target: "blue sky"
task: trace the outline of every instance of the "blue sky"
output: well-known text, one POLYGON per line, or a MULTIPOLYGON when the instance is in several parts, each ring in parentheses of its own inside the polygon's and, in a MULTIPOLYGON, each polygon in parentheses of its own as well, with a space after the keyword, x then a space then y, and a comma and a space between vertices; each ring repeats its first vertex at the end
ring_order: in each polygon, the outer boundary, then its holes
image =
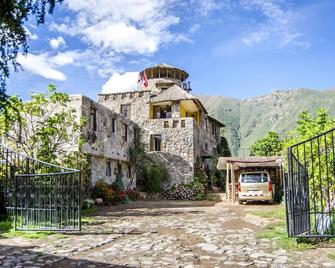
POLYGON ((66 0, 57 6, 52 16, 48 16, 45 25, 37 26, 34 19, 30 19, 25 25, 31 36, 29 53, 27 57, 20 55, 19 60, 24 70, 12 75, 8 83, 8 93, 21 95, 25 99, 29 92, 39 92, 45 90, 50 83, 56 85, 59 90, 72 94, 82 93, 95 99, 102 89, 106 92, 120 91, 130 87, 136 87, 137 72, 147 67, 160 63, 166 63, 180 67, 189 72, 193 94, 210 95, 218 95, 237 98, 245 98, 266 94, 273 90, 299 88, 326 89, 335 88, 335 22, 333 18, 335 11, 335 0, 302 0, 298 1, 272 0, 115 0, 66 0))

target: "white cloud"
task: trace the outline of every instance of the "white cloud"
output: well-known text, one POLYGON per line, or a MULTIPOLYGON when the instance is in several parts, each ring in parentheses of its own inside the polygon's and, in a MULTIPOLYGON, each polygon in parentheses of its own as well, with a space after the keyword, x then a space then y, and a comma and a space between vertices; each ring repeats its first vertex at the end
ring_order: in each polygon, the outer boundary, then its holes
POLYGON ((31 33, 27 27, 24 27, 25 30, 27 35, 28 35, 30 40, 37 40, 38 39, 38 35, 36 34, 31 33))
POLYGON ((49 62, 48 57, 46 54, 35 55, 33 54, 29 54, 25 56, 21 54, 19 54, 17 60, 25 70, 34 74, 36 74, 45 78, 61 81, 67 80, 65 74, 55 69, 53 64, 49 62))
POLYGON ((259 12, 265 19, 265 23, 260 23, 257 27, 258 29, 253 31, 243 38, 243 42, 249 46, 260 43, 273 38, 279 41, 282 46, 294 46, 304 48, 308 48, 309 44, 307 42, 301 41, 302 34, 296 28, 296 22, 300 18, 299 14, 295 13, 289 9, 285 9, 282 5, 286 2, 275 0, 241 0, 241 7, 247 10, 259 12))
POLYGON ((116 73, 114 73, 110 78, 102 87, 102 93, 107 93, 124 92, 134 90, 138 89, 137 88, 138 72, 127 72, 122 74, 116 73))
POLYGON ((113 3, 109 0, 67 0, 65 3, 67 8, 75 13, 75 20, 70 22, 57 25, 53 24, 52 28, 72 36, 78 36, 85 42, 90 45, 119 53, 151 54, 157 51, 160 45, 172 42, 177 38, 177 41, 185 41, 185 38, 181 38, 180 34, 176 34, 169 30, 171 26, 175 25, 179 23, 179 18, 171 14, 170 8, 175 0, 113 0, 113 3))
POLYGON ((196 6, 197 6, 196 9, 201 16, 206 17, 213 11, 221 9, 227 5, 226 1, 220 0, 221 1, 215 0, 191 0, 191 3, 195 2, 196 6))
POLYGON ((51 48, 56 49, 60 47, 65 45, 66 43, 63 37, 61 36, 57 36, 59 37, 49 40, 49 45, 50 43, 51 48))

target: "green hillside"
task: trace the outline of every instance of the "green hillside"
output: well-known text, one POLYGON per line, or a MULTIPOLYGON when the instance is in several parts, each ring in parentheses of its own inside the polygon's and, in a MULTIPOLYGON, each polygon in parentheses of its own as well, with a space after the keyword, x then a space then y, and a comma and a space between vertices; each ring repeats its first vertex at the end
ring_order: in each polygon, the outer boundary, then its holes
POLYGON ((335 90, 320 91, 307 89, 295 89, 297 90, 279 91, 275 91, 270 94, 243 100, 228 98, 220 96, 201 96, 199 97, 210 114, 217 118, 226 124, 225 131, 225 135, 228 141, 230 147, 235 155, 240 150, 240 154, 250 147, 256 140, 262 137, 270 130, 278 132, 283 135, 289 130, 293 130, 298 114, 305 110, 314 113, 317 109, 322 107, 327 109, 335 117, 335 90))

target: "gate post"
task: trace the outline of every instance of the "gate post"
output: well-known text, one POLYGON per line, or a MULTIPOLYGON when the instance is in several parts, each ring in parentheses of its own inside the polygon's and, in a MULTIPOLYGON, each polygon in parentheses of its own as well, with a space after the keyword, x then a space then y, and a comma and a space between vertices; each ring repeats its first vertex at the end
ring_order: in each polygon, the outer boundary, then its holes
POLYGON ((289 147, 287 150, 288 173, 285 177, 284 184, 285 200, 286 208, 286 223, 288 236, 290 237, 293 235, 292 228, 292 213, 293 213, 291 204, 292 200, 292 195, 291 191, 292 191, 291 187, 293 180, 293 168, 292 151, 292 147, 289 147))

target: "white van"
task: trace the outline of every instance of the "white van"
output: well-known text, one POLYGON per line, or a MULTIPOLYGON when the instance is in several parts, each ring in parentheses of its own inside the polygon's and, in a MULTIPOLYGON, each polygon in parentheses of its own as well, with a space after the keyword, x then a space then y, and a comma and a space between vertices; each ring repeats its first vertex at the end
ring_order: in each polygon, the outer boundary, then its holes
POLYGON ((239 203, 241 204, 248 201, 266 201, 272 204, 274 195, 274 188, 272 184, 271 178, 269 173, 265 171, 257 171, 253 172, 242 172, 239 177, 238 188, 238 193, 239 203))

